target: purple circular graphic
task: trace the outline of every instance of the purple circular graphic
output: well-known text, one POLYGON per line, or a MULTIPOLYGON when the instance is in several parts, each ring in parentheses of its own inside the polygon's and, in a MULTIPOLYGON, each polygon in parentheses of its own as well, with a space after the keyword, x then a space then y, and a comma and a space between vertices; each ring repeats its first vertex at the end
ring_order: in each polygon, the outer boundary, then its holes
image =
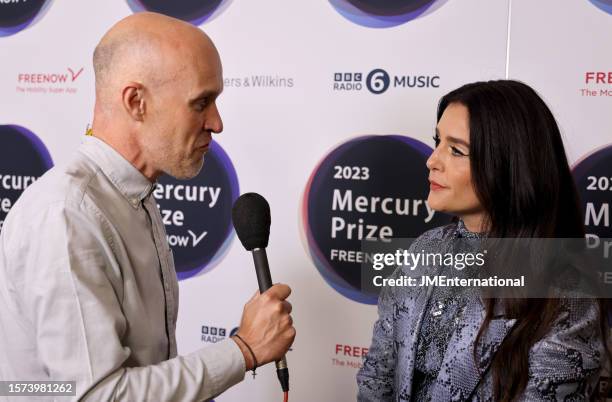
POLYGON ((612 0, 588 0, 595 6, 609 14, 612 14, 612 0))
POLYGON ((194 25, 198 25, 211 20, 222 12, 229 4, 232 0, 174 0, 170 1, 164 0, 127 0, 129 6, 133 12, 151 11, 163 14, 189 22, 194 25))
POLYGON ((576 163, 573 169, 573 173, 582 203, 586 230, 589 235, 594 235, 600 238, 612 238, 612 144, 603 148, 596 150, 576 163))
POLYGON ((28 27, 40 19, 47 10, 51 2, 50 0, 5 0, 0 2, 0 37, 12 35, 28 27))
POLYGON ((231 209, 239 194, 239 187, 236 172, 227 154, 216 141, 213 141, 205 158, 204 167, 196 177, 188 180, 179 180, 166 175, 160 178, 153 194, 158 203, 163 222, 166 228, 168 242, 173 251, 177 277, 182 280, 207 272, 215 266, 226 253, 233 238, 233 228, 231 218, 231 209))
POLYGON ((374 28, 384 28, 396 26, 407 22, 434 11, 448 0, 329 0, 331 5, 344 17, 352 22, 362 26, 374 28))
POLYGON ((13 125, 0 125, 0 160, 0 230, 8 212, 25 189, 32 184, 49 169, 54 165, 46 147, 36 135, 24 127, 13 125))
POLYGON ((317 269, 329 285, 345 297, 361 303, 373 304, 377 302, 378 294, 363 290, 361 279, 362 240, 377 242, 393 238, 415 238, 427 230, 450 222, 449 216, 432 211, 426 202, 429 193, 428 170, 425 163, 432 151, 430 147, 412 138, 396 135, 374 136, 357 137, 337 147, 325 156, 310 176, 302 201, 302 224, 309 253, 317 269))

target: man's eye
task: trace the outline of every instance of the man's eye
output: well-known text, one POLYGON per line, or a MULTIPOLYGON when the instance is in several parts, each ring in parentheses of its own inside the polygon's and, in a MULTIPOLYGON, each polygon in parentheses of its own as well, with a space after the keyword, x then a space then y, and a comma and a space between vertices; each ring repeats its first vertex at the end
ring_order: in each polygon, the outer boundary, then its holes
POLYGON ((200 112, 204 110, 206 105, 206 103, 204 102, 200 102, 196 104, 195 105, 195 109, 200 112))

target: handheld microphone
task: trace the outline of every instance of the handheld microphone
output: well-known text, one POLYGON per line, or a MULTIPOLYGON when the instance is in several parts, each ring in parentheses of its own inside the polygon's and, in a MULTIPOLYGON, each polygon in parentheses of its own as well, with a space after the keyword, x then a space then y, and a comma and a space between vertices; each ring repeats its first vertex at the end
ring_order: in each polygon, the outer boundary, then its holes
MULTIPOLYGON (((252 252, 260 293, 264 292, 272 286, 272 281, 270 273, 266 250, 269 238, 271 221, 270 208, 268 202, 260 195, 256 193, 245 193, 238 198, 235 202, 232 209, 232 218, 234 227, 239 238, 246 250, 252 252)), ((279 361, 275 362, 277 370, 277 375, 281 384, 282 389, 285 393, 289 391, 289 376, 287 363, 285 356, 279 361)))

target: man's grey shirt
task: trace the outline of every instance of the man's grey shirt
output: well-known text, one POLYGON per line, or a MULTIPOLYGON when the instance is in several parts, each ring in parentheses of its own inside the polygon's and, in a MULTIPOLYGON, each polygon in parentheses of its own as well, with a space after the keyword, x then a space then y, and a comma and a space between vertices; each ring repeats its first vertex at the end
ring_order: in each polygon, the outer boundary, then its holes
POLYGON ((0 237, 0 380, 31 381, 39 380, 76 381, 77 399, 97 401, 107 400, 136 401, 198 401, 211 398, 244 378, 245 364, 242 353, 233 340, 225 340, 185 356, 177 357, 175 334, 178 305, 178 286, 172 255, 158 208, 152 194, 153 184, 115 150, 96 137, 86 137, 73 159, 67 165, 53 168, 27 189, 15 204, 5 220, 0 237))

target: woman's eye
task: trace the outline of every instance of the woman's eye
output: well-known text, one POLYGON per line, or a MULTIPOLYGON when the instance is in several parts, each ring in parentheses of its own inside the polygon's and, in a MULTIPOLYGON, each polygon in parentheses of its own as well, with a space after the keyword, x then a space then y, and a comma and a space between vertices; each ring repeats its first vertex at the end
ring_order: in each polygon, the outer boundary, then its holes
POLYGON ((451 151, 454 156, 467 156, 466 154, 461 151, 457 148, 455 147, 451 147, 451 151))

